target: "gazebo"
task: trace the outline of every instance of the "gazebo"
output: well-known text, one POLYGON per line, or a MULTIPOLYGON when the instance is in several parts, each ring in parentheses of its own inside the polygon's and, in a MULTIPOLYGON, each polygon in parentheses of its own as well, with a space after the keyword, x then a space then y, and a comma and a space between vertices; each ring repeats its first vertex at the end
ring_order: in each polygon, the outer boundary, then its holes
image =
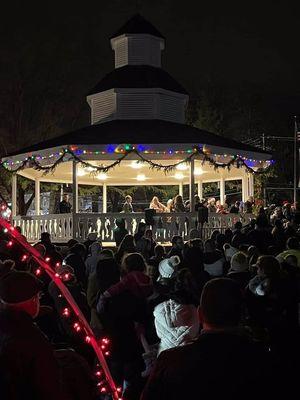
MULTIPOLYGON (((94 231, 100 235, 103 241, 112 242, 116 218, 124 217, 129 232, 133 233, 139 221, 145 218, 144 212, 120 213, 107 212, 107 187, 112 186, 152 185, 177 185, 179 194, 183 193, 183 185, 189 184, 190 213, 175 213, 159 215, 161 223, 159 229, 153 225, 157 241, 168 242, 173 234, 179 234, 185 237, 197 218, 193 207, 195 194, 203 196, 202 186, 207 182, 218 182, 220 190, 220 203, 225 203, 225 182, 232 180, 242 180, 242 201, 254 194, 253 176, 271 165, 271 155, 256 148, 185 124, 185 110, 189 97, 187 91, 161 67, 161 53, 165 46, 165 39, 152 24, 139 15, 135 15, 109 39, 115 55, 115 69, 104 77, 86 96, 91 110, 91 125, 20 150, 2 159, 2 166, 14 172, 12 182, 12 214, 14 224, 20 226, 29 241, 38 240, 42 231, 48 231, 55 242, 66 242, 72 237, 83 241, 89 232, 94 231), (72 213, 68 214, 55 214, 41 215, 40 204, 40 182, 68 183, 72 185, 73 199, 72 213), (35 181, 35 216, 17 215, 17 174, 35 181), (78 199, 78 185, 102 186, 102 213, 89 213, 79 212, 78 199)), ((249 215, 228 215, 210 214, 206 230, 223 229, 232 224, 237 217, 248 222, 249 215)))

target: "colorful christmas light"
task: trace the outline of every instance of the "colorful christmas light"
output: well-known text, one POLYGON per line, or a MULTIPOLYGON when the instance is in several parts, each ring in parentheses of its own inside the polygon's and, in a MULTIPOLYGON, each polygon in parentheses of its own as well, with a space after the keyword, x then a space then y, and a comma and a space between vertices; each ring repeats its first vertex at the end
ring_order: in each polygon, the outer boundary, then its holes
POLYGON ((49 155, 48 159, 59 155, 55 162, 51 165, 44 166, 37 160, 43 160, 47 158, 42 156, 30 155, 20 162, 16 161, 15 164, 11 159, 0 163, 0 167, 14 173, 26 168, 30 167, 43 172, 46 174, 54 171, 59 164, 66 161, 65 157, 67 157, 67 161, 73 160, 81 165, 85 168, 90 168, 92 173, 106 172, 118 165, 130 154, 135 154, 142 163, 147 163, 152 168, 168 172, 172 170, 182 163, 188 163, 196 157, 200 157, 203 164, 208 163, 215 168, 225 168, 230 169, 233 165, 239 168, 244 167, 249 173, 258 174, 265 172, 261 167, 257 171, 252 168, 251 163, 265 163, 269 166, 273 164, 273 160, 266 160, 268 161, 250 159, 240 155, 232 155, 230 161, 226 162, 217 161, 221 156, 226 158, 230 156, 226 154, 221 155, 217 154, 212 155, 207 146, 195 145, 192 149, 182 150, 178 150, 168 149, 164 151, 154 151, 147 149, 140 151, 141 145, 133 145, 127 144, 117 146, 112 145, 108 145, 106 152, 100 152, 103 154, 120 153, 121 157, 110 164, 105 166, 95 166, 79 157, 81 155, 92 155, 97 153, 95 152, 78 149, 77 146, 71 146, 57 153, 49 155), (188 154, 186 158, 173 164, 165 165, 154 162, 145 157, 144 154, 188 154), (13 169, 14 164, 19 165, 13 169), (249 165, 246 163, 249 160, 249 165))

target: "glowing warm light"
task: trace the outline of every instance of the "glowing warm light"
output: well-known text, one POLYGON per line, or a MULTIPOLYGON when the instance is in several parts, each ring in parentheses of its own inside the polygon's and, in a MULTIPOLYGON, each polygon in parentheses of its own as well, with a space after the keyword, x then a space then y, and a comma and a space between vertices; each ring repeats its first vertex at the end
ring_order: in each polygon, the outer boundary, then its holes
POLYGON ((97 175, 97 179, 102 180, 106 180, 107 178, 107 174, 106 174, 102 172, 97 175))
POLYGON ((183 180, 184 176, 182 173, 176 173, 174 176, 174 178, 179 180, 183 180))
POLYGON ((98 170, 96 168, 92 167, 87 167, 85 170, 88 172, 92 172, 98 170))
POLYGON ((86 172, 82 169, 78 169, 77 174, 78 177, 81 177, 86 175, 86 172))
POLYGON ((176 166, 176 169, 180 171, 184 171, 188 169, 188 165, 184 163, 182 163, 176 166))
POLYGON ((70 310, 68 308, 64 308, 62 314, 64 317, 68 318, 70 315, 70 310))
POLYGON ((195 176, 199 176, 203 174, 205 172, 201 169, 203 168, 197 167, 194 169, 194 174, 195 176))
POLYGON ((91 337, 90 336, 86 336, 85 339, 86 343, 90 344, 89 343, 91 342, 91 337))
POLYGON ((140 162, 136 161, 132 161, 130 165, 131 167, 131 168, 135 169, 139 169, 143 167, 143 164, 140 162))
POLYGON ((146 176, 143 174, 138 174, 136 178, 136 180, 141 181, 145 181, 146 180, 146 176))

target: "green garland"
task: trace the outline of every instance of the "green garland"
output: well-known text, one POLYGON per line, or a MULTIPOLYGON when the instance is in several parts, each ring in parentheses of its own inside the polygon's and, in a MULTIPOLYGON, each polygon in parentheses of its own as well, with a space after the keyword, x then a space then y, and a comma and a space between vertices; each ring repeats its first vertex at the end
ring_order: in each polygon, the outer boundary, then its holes
POLYGON ((256 171, 247 165, 245 161, 240 157, 234 156, 229 162, 225 163, 216 162, 211 156, 198 147, 194 147, 193 152, 184 159, 173 164, 163 165, 148 159, 141 153, 138 150, 134 149, 125 150, 124 154, 119 158, 110 164, 105 166, 96 166, 88 162, 83 160, 70 149, 63 149, 63 153, 51 166, 43 166, 36 160, 35 156, 32 156, 23 161, 18 167, 13 170, 9 169, 6 162, 0 162, 0 168, 4 168, 6 170, 15 174, 24 168, 31 167, 39 171, 43 171, 45 175, 54 171, 58 165, 64 162, 66 157, 68 157, 68 161, 73 160, 84 168, 92 168, 91 174, 96 174, 100 172, 107 172, 118 165, 131 154, 135 154, 139 158, 139 162, 148 164, 151 169, 162 170, 166 173, 170 172, 175 169, 179 165, 185 163, 190 163, 192 159, 200 156, 202 160, 202 165, 208 163, 216 169, 221 168, 230 170, 231 167, 235 166, 239 168, 243 167, 250 173, 258 175, 266 172, 271 167, 269 166, 265 169, 259 169, 256 171))

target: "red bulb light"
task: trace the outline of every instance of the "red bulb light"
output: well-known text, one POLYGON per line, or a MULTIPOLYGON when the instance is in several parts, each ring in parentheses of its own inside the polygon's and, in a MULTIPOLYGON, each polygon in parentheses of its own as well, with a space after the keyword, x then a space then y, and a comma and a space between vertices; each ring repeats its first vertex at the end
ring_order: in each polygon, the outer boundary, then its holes
POLYGON ((42 269, 38 268, 35 273, 36 273, 37 277, 38 276, 41 274, 41 270, 42 269))
POLYGON ((105 351, 105 356, 109 356, 110 354, 110 352, 108 350, 106 353, 105 351))
POLYGON ((80 323, 74 323, 74 325, 73 326, 75 331, 78 332, 82 329, 81 328, 79 324, 80 323))
POLYGON ((63 316, 65 317, 69 317, 70 315, 70 310, 68 308, 64 308, 63 312, 62 313, 63 316))
POLYGON ((14 242, 10 240, 7 244, 7 247, 12 247, 13 243, 14 242))
POLYGON ((86 336, 85 339, 86 343, 90 344, 89 343, 91 342, 91 337, 90 336, 86 336))
POLYGON ((50 261, 50 257, 46 257, 45 260, 47 263, 50 261))
POLYGON ((25 254, 24 254, 21 259, 22 262, 25 262, 28 258, 29 257, 25 254))

